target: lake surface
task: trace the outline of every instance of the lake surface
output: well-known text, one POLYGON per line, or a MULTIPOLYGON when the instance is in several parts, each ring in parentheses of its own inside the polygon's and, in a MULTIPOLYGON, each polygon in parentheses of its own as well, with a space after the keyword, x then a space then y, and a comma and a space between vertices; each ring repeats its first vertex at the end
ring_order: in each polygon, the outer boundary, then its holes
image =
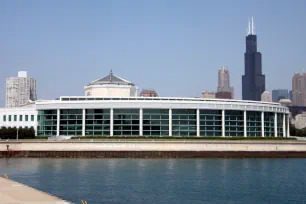
POLYGON ((306 203, 306 159, 59 159, 37 158, 23 158, 19 159, 0 159, 0 175, 7 173, 10 178, 17 181, 75 203, 85 200, 90 204, 99 203, 138 203, 154 203, 158 204, 173 203, 234 203, 252 203, 256 204, 263 203, 306 203))

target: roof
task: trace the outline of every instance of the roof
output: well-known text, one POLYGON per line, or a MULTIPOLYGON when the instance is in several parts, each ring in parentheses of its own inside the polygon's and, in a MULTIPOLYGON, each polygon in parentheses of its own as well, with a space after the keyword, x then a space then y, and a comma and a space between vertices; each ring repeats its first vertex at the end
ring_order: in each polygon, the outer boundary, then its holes
POLYGON ((112 69, 109 74, 109 75, 106 76, 93 81, 88 84, 89 85, 96 85, 111 84, 126 85, 130 85, 134 86, 135 85, 131 82, 115 75, 113 74, 112 69))

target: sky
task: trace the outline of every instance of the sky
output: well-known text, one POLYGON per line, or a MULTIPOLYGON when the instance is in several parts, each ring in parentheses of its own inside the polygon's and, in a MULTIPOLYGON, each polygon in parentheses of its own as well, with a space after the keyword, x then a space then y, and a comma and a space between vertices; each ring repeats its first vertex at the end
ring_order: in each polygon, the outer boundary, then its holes
POLYGON ((154 88, 160 96, 195 97, 200 97, 203 91, 217 91, 218 69, 223 65, 227 66, 230 72, 231 85, 235 88, 235 98, 241 99, 241 77, 244 73, 245 37, 247 33, 248 18, 254 16, 255 23, 258 40, 258 49, 262 54, 263 72, 266 76, 266 90, 282 88, 291 89, 292 77, 296 72, 306 71, 306 0, 235 0, 231 1, 225 0, 156 0, 152 1, 146 0, 87 0, 54 0, 50 1, 30 0, 0 0, 0 107, 5 105, 5 79, 12 76, 17 76, 18 71, 28 71, 28 75, 37 80, 37 93, 39 99, 53 99, 63 96, 85 95, 84 86, 95 79, 105 76, 112 70, 114 74, 135 83, 139 88, 154 88))

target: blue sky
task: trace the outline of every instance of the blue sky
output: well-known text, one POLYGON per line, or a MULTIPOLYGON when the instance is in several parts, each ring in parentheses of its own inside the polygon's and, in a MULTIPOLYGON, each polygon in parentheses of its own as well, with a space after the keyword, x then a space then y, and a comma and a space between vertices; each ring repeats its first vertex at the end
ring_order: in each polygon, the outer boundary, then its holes
POLYGON ((84 95, 84 85, 97 78, 106 76, 112 68, 114 74, 133 82, 140 88, 155 88, 160 96, 186 96, 191 97, 200 96, 203 90, 215 91, 217 86, 217 71, 223 65, 227 65, 230 71, 231 83, 235 90, 236 99, 241 99, 241 77, 244 72, 244 62, 245 40, 248 18, 254 16, 258 41, 258 48, 263 56, 263 71, 266 76, 266 86, 269 91, 276 88, 286 88, 291 89, 291 80, 294 73, 306 70, 306 0, 258 0, 254 1, 242 0, 223 1, 219 0, 138 0, 97 1, 69 0, 36 1, 28 0, 0 0, 0 85, 0 106, 4 106, 5 98, 5 78, 17 75, 18 70, 26 70, 30 76, 36 78, 39 99, 52 99, 64 95, 84 95))

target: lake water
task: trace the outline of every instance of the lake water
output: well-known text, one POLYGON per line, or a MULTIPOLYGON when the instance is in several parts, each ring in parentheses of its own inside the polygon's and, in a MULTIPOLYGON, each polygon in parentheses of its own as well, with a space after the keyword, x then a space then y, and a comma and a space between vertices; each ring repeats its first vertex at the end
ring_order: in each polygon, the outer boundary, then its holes
POLYGON ((154 203, 158 204, 173 203, 231 203, 235 204, 240 203, 256 204, 263 203, 306 203, 306 159, 69 159, 24 158, 20 159, 0 159, 0 175, 7 173, 10 178, 17 181, 75 203, 85 200, 90 204, 99 203, 125 203, 154 203))

